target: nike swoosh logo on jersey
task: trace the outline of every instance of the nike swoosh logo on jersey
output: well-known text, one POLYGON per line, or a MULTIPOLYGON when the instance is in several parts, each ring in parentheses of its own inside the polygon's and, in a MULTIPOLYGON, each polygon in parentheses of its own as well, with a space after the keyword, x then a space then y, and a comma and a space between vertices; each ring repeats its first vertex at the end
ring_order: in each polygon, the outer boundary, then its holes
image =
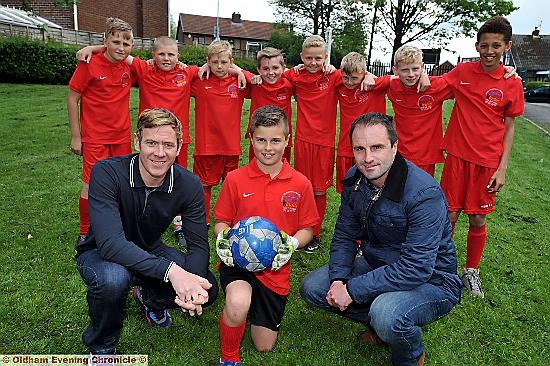
POLYGON ((402 100, 400 99, 396 99, 396 102, 402 102, 402 100))
POLYGON ((460 84, 463 85, 468 85, 471 83, 468 82, 460 81, 460 84))
POLYGON ((106 76, 100 76, 99 79, 101 80, 106 79, 106 76))
POLYGON ((205 86, 205 90, 211 89, 213 87, 209 86, 205 86))
POLYGON ((243 197, 246 198, 252 195, 254 195, 254 192, 250 193, 243 193, 243 197))

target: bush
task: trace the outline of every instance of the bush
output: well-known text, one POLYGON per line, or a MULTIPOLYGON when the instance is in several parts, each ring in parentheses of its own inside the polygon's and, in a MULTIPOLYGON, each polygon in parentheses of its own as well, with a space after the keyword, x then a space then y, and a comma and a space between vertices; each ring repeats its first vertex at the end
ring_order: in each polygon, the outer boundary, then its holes
POLYGON ((536 88, 540 86, 546 85, 550 85, 550 81, 531 81, 526 84, 526 90, 531 90, 536 88))

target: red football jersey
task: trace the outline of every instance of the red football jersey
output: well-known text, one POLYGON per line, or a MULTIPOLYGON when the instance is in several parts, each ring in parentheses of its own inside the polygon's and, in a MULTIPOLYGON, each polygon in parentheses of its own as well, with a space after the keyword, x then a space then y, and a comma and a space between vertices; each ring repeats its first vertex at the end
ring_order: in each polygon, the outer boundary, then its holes
MULTIPOLYGON (((215 220, 227 222, 232 226, 242 219, 252 216, 261 216, 274 223, 279 230, 284 230, 288 235, 293 235, 300 229, 312 227, 318 223, 319 219, 314 199, 312 186, 307 178, 295 170, 285 161, 281 172, 273 179, 259 169, 254 158, 249 164, 231 172, 227 176, 222 185, 219 196, 214 208, 215 220)), ((257 278, 266 286, 278 294, 287 295, 290 289, 290 262, 277 271, 266 270, 262 272, 256 273, 257 278)))
POLYGON ((379 78, 373 90, 369 91, 361 91, 361 85, 353 89, 349 89, 343 85, 338 88, 338 99, 340 106, 340 127, 337 154, 337 156, 353 157, 353 151, 351 147, 349 136, 351 125, 359 116, 369 112, 373 112, 386 113, 386 103, 385 94, 389 83, 389 79, 379 78))
POLYGON ((336 70, 333 74, 326 75, 321 71, 313 74, 306 71, 302 71, 297 75, 292 68, 283 73, 294 85, 296 93, 298 106, 295 133, 295 138, 307 142, 318 145, 331 147, 335 147, 336 119, 336 114, 338 99, 338 89, 342 84, 341 70, 336 70))
POLYGON ((146 109, 159 107, 167 109, 173 113, 179 120, 182 125, 182 135, 183 143, 189 143, 191 140, 189 134, 189 123, 190 91, 191 81, 198 76, 198 66, 189 66, 182 70, 177 63, 174 69, 167 71, 161 70, 155 66, 150 66, 147 62, 136 57, 134 57, 131 69, 136 75, 139 87, 139 113, 146 109))
POLYGON ((212 74, 209 79, 194 79, 191 84, 191 95, 195 97, 195 148, 194 155, 241 155, 240 138, 240 125, 243 102, 247 92, 238 88, 237 78, 230 75, 222 79, 212 74))
POLYGON ((521 80, 512 78, 504 79, 505 70, 501 64, 494 72, 486 73, 479 62, 473 62, 460 63, 452 70, 443 76, 453 91, 456 100, 443 141, 443 148, 451 154, 473 163, 491 168, 497 168, 503 151, 503 141, 505 130, 504 117, 516 117, 522 115, 524 110, 523 90, 521 80))
POLYGON ((78 62, 76 69, 69 83, 69 89, 81 94, 80 107, 80 118, 82 142, 98 144, 123 144, 131 141, 131 125, 129 113, 129 106, 130 88, 133 81, 131 74, 130 67, 123 61, 115 64, 110 62, 102 53, 94 54, 89 63, 83 62, 78 62))
POLYGON ((452 90, 442 77, 429 77, 431 85, 425 92, 418 93, 416 84, 409 88, 405 87, 398 78, 391 80, 387 96, 392 104, 394 112, 394 119, 398 136, 398 151, 407 159, 417 165, 428 165, 443 162, 444 158, 441 146, 443 135, 442 108, 444 100, 453 98, 452 90))

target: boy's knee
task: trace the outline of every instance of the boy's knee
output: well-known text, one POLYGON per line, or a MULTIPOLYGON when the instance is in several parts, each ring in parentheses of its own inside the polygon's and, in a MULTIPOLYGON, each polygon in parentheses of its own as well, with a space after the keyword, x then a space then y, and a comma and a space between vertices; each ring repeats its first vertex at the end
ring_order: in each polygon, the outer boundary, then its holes
POLYGON ((273 342, 273 344, 267 343, 261 343, 259 344, 255 342, 254 344, 255 348, 258 352, 268 352, 272 351, 275 345, 273 342))

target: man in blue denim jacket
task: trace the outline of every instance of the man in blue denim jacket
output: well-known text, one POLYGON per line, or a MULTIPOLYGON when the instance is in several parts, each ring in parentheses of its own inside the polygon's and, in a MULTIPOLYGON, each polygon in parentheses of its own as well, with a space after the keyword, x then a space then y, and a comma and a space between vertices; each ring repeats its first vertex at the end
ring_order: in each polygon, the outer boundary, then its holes
POLYGON ((331 245, 329 263, 305 277, 301 286, 301 295, 308 304, 325 309, 366 324, 369 330, 359 334, 359 341, 376 344, 388 343, 391 348, 393 365, 423 365, 425 356, 420 327, 447 315, 459 301, 462 287, 457 271, 457 263, 445 198, 438 184, 432 177, 402 157, 397 151, 397 134, 391 117, 377 113, 370 113, 360 117, 351 125, 350 138, 356 163, 344 178, 339 213, 331 245), (362 255, 357 255, 360 240, 362 255))

